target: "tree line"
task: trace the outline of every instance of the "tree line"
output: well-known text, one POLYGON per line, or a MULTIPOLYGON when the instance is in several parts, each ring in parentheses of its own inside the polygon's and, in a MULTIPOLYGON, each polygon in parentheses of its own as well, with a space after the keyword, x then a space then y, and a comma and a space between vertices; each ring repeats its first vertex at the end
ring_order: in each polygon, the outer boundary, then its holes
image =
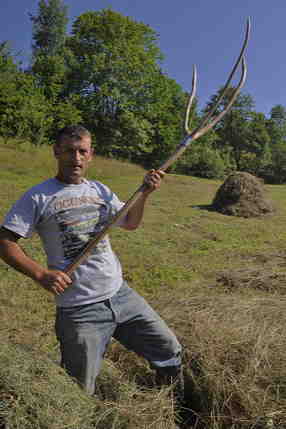
MULTIPOLYGON (((159 166, 174 149, 182 137, 182 124, 188 95, 177 82, 166 75, 162 69, 163 56, 158 46, 158 35, 150 26, 134 20, 108 8, 98 11, 87 11, 73 21, 70 33, 67 32, 68 10, 63 0, 39 0, 37 14, 29 16, 32 22, 32 58, 29 66, 23 67, 13 54, 7 41, 0 42, 0 135, 6 143, 12 138, 20 143, 27 140, 36 145, 51 144, 57 130, 66 125, 80 122, 92 132, 96 153, 104 156, 125 159, 149 167, 159 166)), ((173 172, 209 178, 222 178, 230 172, 235 170, 246 171, 261 177, 270 183, 286 183, 286 109, 283 105, 273 106, 268 118, 262 113, 256 111, 254 100, 250 94, 240 93, 231 111, 209 132, 188 149, 172 168, 173 172)), ((199 111, 197 101, 192 108, 192 126, 197 126, 201 117, 213 106, 221 90, 210 98, 205 110, 199 111)), ((223 109, 232 92, 231 87, 218 107, 218 112, 223 109)))

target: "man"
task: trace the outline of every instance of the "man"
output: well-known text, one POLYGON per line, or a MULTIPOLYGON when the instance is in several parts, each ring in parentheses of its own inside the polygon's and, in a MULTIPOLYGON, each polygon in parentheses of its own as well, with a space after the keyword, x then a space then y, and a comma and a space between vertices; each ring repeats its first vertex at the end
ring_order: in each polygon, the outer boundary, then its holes
MULTIPOLYGON (((81 251, 86 244, 102 227, 110 216, 121 208, 123 204, 109 188, 99 182, 86 180, 84 176, 93 155, 90 132, 81 126, 68 126, 59 132, 53 148, 58 167, 56 176, 28 190, 14 205, 4 219, 0 232, 0 257, 9 265, 31 278, 48 291, 54 294, 57 306, 56 331, 61 350, 62 365, 71 376, 75 378, 88 394, 95 393, 95 379, 99 372, 103 357, 111 338, 115 338, 127 348, 144 357, 156 371, 159 379, 175 380, 181 373, 181 346, 173 333, 142 297, 129 287, 123 278, 120 263, 113 251, 107 236, 101 240, 88 258, 75 271, 70 277, 63 271, 81 251), (17 241, 21 238, 29 238, 36 231, 41 238, 47 257, 48 268, 44 267, 24 253, 17 241)), ((144 182, 149 186, 140 198, 128 212, 119 226, 127 230, 135 230, 141 222, 146 200, 151 193, 160 186, 163 172, 153 170, 145 175, 144 182)))

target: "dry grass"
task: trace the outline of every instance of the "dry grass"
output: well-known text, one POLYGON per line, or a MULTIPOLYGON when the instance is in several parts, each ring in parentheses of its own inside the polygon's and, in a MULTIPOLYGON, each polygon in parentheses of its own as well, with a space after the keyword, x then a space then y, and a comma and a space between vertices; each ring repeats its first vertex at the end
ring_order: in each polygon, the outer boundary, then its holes
MULTIPOLYGON (((154 386, 153 374, 144 360, 125 350, 117 342, 112 342, 98 381, 99 389, 97 398, 88 398, 58 366, 59 352, 53 331, 54 311, 53 298, 28 279, 0 263, 0 340, 0 429, 13 429, 165 429, 186 428, 209 429, 267 429, 286 428, 285 304, 286 277, 285 248, 286 232, 285 227, 286 203, 285 186, 266 186, 267 194, 275 206, 275 212, 271 215, 257 219, 226 216, 208 209, 221 182, 174 175, 168 175, 160 191, 153 195, 148 204, 142 228, 130 233, 119 230, 111 231, 113 244, 123 264, 124 272, 130 284, 145 296, 168 322, 183 343, 187 397, 186 410, 176 417, 170 393, 167 389, 157 390, 154 386)), ((47 147, 32 153, 30 148, 22 146, 20 151, 14 147, 7 148, 0 145, 1 175, 1 215, 26 188, 54 174, 54 164, 47 147)), ((119 162, 97 158, 91 168, 90 177, 97 178, 111 186, 123 199, 129 197, 140 183, 143 171, 140 167, 119 162)), ((44 263, 44 258, 39 240, 35 238, 22 244, 30 255, 44 263)))
POLYGON ((160 394, 153 391, 142 392, 136 385, 126 381, 121 373, 110 362, 106 361, 99 379, 99 386, 102 398, 92 398, 85 395, 75 382, 70 379, 60 367, 47 357, 23 346, 3 344, 0 354, 0 416, 1 422, 14 429, 32 428, 55 429, 87 429, 124 428, 133 429, 135 423, 142 429, 151 427, 162 429, 175 428, 170 402, 164 391, 160 394))
POLYGON ((275 427, 284 427, 286 420, 286 364, 285 353, 286 341, 284 326, 286 321, 285 308, 286 301, 276 297, 250 297, 235 295, 225 295, 210 297, 203 295, 187 300, 177 300, 176 304, 177 310, 174 314, 175 302, 170 305, 165 305, 162 313, 165 318, 171 320, 176 316, 175 327, 184 343, 186 352, 185 359, 186 373, 189 389, 189 405, 194 407, 197 414, 199 427, 224 428, 267 428, 266 423, 272 421, 275 427))

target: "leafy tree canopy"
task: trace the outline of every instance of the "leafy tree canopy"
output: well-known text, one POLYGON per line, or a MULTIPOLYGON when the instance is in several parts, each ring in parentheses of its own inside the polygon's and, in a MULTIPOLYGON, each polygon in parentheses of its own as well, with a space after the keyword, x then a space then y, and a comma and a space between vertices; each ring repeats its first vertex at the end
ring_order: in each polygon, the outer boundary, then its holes
POLYGON ((38 4, 38 11, 37 15, 30 14, 30 18, 33 24, 33 32, 32 36, 33 40, 33 58, 35 59, 39 54, 54 55, 61 53, 65 43, 66 33, 66 27, 68 22, 67 13, 67 7, 62 0, 40 0, 38 4))

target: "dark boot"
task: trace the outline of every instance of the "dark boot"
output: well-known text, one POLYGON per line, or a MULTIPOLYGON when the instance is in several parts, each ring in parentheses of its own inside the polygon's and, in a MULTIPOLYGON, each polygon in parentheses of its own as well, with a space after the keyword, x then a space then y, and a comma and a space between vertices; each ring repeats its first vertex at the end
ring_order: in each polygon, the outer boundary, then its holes
POLYGON ((178 406, 183 405, 184 401, 184 381, 183 370, 182 366, 167 366, 169 367, 156 368, 156 384, 161 387, 162 386, 173 386, 173 393, 175 401, 178 406))

